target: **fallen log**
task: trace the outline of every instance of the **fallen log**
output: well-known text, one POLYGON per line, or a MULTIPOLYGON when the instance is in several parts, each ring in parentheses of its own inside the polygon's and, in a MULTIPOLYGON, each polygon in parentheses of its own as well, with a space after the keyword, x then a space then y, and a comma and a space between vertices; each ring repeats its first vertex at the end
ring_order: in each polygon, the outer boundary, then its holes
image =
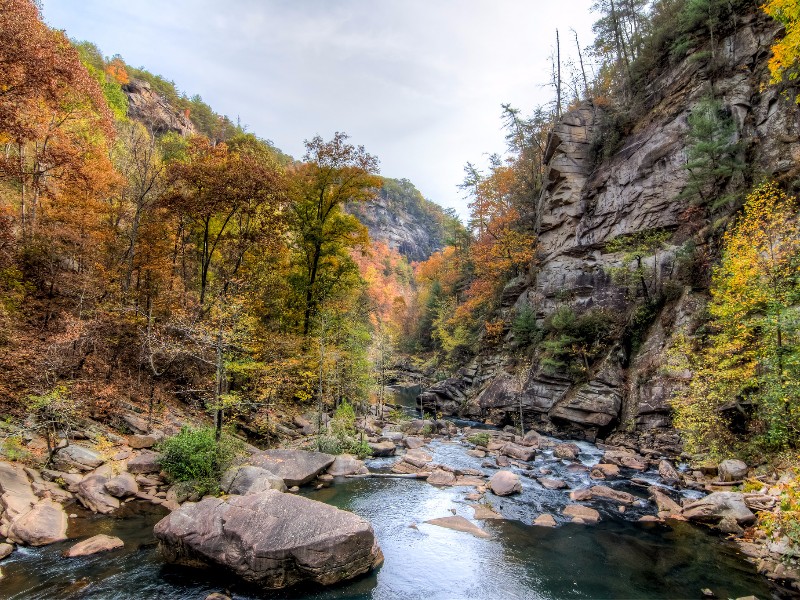
POLYGON ((425 479, 431 474, 427 472, 423 472, 419 473, 404 474, 390 473, 379 473, 357 474, 346 475, 345 478, 396 478, 419 479, 425 479))

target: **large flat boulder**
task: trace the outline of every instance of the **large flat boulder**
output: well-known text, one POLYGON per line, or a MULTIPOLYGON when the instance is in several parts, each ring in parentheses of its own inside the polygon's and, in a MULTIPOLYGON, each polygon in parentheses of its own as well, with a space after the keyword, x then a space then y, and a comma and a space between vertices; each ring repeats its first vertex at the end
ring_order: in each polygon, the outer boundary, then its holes
POLYGON ((49 499, 44 499, 23 515, 14 520, 9 529, 8 537, 12 542, 34 546, 40 546, 62 541, 67 539, 66 533, 68 521, 67 516, 61 505, 49 499))
POLYGON ((243 466, 233 467, 225 472, 221 478, 220 487, 223 491, 229 494, 244 495, 263 492, 272 489, 283 493, 287 488, 283 479, 271 472, 258 466, 243 466))
POLYGON ((4 514, 5 518, 10 521, 29 511, 39 500, 34 491, 26 473, 21 465, 5 462, 0 462, 0 514, 4 514))
POLYGON ((232 496, 226 499, 207 498, 198 503, 187 503, 160 521, 153 530, 166 561, 191 566, 221 565, 245 579, 269 589, 284 588, 304 581, 330 585, 361 575, 379 564, 383 558, 370 524, 361 517, 320 502, 274 490, 243 496, 232 496))
POLYGON ((335 461, 335 456, 324 453, 290 449, 277 449, 264 451, 254 454, 249 461, 255 466, 260 467, 280 477, 288 487, 299 486, 309 483, 320 473, 329 467, 335 461))
POLYGON ((85 556, 117 549, 124 547, 124 543, 120 538, 103 534, 99 534, 79 542, 64 552, 64 556, 70 558, 85 556))
POLYGON ((425 523, 445 528, 470 534, 479 538, 490 538, 490 534, 465 518, 460 516, 449 516, 426 521, 425 523))

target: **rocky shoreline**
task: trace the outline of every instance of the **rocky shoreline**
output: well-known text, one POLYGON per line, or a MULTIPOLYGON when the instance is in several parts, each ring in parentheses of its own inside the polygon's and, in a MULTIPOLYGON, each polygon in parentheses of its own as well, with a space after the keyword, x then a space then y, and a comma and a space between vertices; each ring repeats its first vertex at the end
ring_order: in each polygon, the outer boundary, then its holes
MULTIPOLYGON (((415 419, 395 422, 370 416, 358 423, 376 457, 386 457, 387 469, 371 472, 360 459, 347 455, 334 456, 302 449, 315 443, 306 418, 297 417, 293 426, 299 434, 286 448, 262 451, 251 446, 242 463, 226 472, 220 484, 225 496, 198 498, 185 486, 170 484, 159 466, 159 454, 153 449, 164 434, 160 432, 133 434, 101 449, 77 440, 54 453, 52 468, 38 469, 0 461, 0 537, 0 557, 11 555, 16 545, 38 546, 66 540, 70 521, 69 507, 77 503, 96 513, 112 514, 134 499, 162 506, 171 512, 154 528, 164 559, 184 565, 221 564, 245 579, 269 588, 289 586, 305 580, 324 585, 359 576, 381 563, 382 555, 369 522, 320 502, 293 495, 302 486, 324 487, 333 484, 338 477, 414 477, 435 486, 462 486, 478 521, 504 518, 494 500, 521 493, 523 477, 545 490, 563 495, 564 504, 559 511, 539 513, 529 524, 550 527, 571 523, 590 525, 602 519, 602 511, 615 511, 643 524, 687 521, 711 527, 738 544, 743 554, 789 595, 797 593, 800 574, 787 545, 770 539, 755 526, 761 512, 778 510, 780 491, 778 482, 763 478, 763 488, 748 492, 733 491, 748 475, 747 465, 734 460, 693 470, 659 453, 599 443, 596 456, 588 457, 578 444, 556 440, 531 431, 520 437, 510 426, 503 430, 456 426, 452 421, 415 419), (480 469, 435 462, 430 444, 458 444, 466 457, 479 461, 480 469), (563 477, 536 459, 545 455, 579 479, 563 477)), ((123 542, 107 535, 81 540, 65 553, 67 557, 117 549, 123 542)), ((431 523, 482 536, 480 527, 460 517, 431 523)))

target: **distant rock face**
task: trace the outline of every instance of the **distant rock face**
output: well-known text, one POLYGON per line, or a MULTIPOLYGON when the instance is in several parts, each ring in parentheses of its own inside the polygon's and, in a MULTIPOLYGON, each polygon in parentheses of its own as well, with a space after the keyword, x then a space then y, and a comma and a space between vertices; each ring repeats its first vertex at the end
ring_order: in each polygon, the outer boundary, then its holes
POLYGON ((128 99, 128 116, 143 123, 158 135, 172 131, 185 136, 195 135, 197 132, 188 115, 175 109, 168 101, 152 89, 148 82, 136 79, 132 79, 129 83, 122 87, 128 99))
POLYGON ((231 496, 227 500, 208 498, 198 503, 187 503, 160 521, 153 529, 162 553, 168 561, 189 566, 222 565, 243 578, 269 589, 283 588, 305 581, 331 585, 366 573, 381 562, 383 557, 370 524, 362 518, 320 502, 273 490, 244 496, 231 496))
POLYGON ((384 185, 377 193, 375 199, 367 202, 348 206, 347 211, 356 216, 368 228, 370 239, 384 243, 404 256, 410 261, 424 261, 443 247, 444 229, 442 223, 443 210, 437 205, 429 201, 407 180, 384 179, 384 185))

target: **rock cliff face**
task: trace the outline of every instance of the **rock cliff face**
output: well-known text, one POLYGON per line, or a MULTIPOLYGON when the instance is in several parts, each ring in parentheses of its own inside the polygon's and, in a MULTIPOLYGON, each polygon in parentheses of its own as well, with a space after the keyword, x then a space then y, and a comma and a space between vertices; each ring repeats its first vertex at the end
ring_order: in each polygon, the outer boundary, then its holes
POLYGON ((424 198, 410 181, 385 178, 383 187, 378 191, 374 200, 364 203, 348 206, 347 210, 367 226, 371 239, 382 242, 406 257, 410 261, 424 261, 443 247, 444 230, 443 225, 444 212, 442 208, 424 198))
MULTIPOLYGON (((459 412, 500 424, 512 423, 522 410, 526 427, 591 438, 623 431, 637 435, 641 443, 675 444, 675 436, 670 430, 670 397, 692 375, 669 368, 668 350, 679 333, 692 334, 705 301, 705 295, 677 279, 676 250, 696 233, 712 225, 690 211, 691 203, 679 197, 688 177, 686 163, 688 117, 693 107, 709 92, 711 85, 736 123, 743 158, 752 165, 755 174, 795 179, 800 170, 800 110, 775 90, 761 85, 767 80, 766 63, 777 26, 764 16, 742 17, 736 29, 720 42, 716 69, 708 69, 701 61, 690 58, 659 73, 646 93, 648 109, 624 141, 623 147, 606 161, 594 164, 591 144, 601 135, 602 109, 586 102, 563 116, 553 129, 546 152, 548 168, 546 184, 537 206, 540 258, 534 274, 514 303, 514 308, 531 307, 540 322, 560 306, 568 306, 578 315, 589 310, 606 309, 617 314, 629 313, 634 305, 630 290, 616 284, 608 274, 613 268, 622 266, 623 255, 607 251, 607 244, 619 237, 648 231, 666 232, 667 240, 657 256, 644 257, 644 264, 655 266, 657 279, 672 284, 672 293, 644 333, 634 352, 621 341, 591 368, 587 378, 579 383, 566 373, 545 373, 535 357, 529 369, 513 362, 510 357, 479 355, 460 375, 470 385, 463 394, 469 399, 459 402, 459 412)), ((442 394, 433 399, 429 393, 425 403, 445 406, 455 400, 442 394)), ((694 235, 698 244, 704 243, 705 235, 694 235)), ((730 182, 742 189, 747 182, 730 182)))
POLYGON ((177 110, 164 98, 152 89, 148 82, 136 79, 132 79, 129 83, 123 86, 123 90, 127 96, 129 104, 128 117, 140 121, 150 128, 156 134, 161 134, 171 131, 176 132, 184 136, 192 135, 197 133, 195 127, 188 116, 182 112, 177 110))

